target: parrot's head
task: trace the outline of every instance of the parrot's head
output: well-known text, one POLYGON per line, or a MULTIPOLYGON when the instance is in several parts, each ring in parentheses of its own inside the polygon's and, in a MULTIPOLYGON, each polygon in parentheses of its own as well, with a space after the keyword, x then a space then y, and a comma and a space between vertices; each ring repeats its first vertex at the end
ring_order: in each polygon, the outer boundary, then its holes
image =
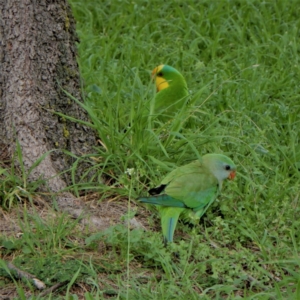
POLYGON ((157 92, 161 92, 160 91, 169 87, 173 85, 182 85, 186 87, 186 82, 184 78, 179 71, 172 67, 167 65, 159 65, 159 66, 155 68, 152 72, 152 77, 155 81, 157 92))
POLYGON ((203 163, 214 175, 217 179, 219 183, 219 189, 221 189, 223 180, 228 179, 232 180, 235 178, 236 172, 236 167, 232 160, 228 157, 224 155, 220 154, 207 154, 202 157, 203 163))

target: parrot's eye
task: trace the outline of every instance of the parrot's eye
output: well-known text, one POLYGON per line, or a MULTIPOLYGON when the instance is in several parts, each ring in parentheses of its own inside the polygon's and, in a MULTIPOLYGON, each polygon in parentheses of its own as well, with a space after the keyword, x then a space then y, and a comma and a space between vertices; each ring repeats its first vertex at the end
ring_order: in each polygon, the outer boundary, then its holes
POLYGON ((163 75, 163 73, 161 71, 156 74, 156 75, 160 77, 164 76, 163 75))
POLYGON ((225 169, 227 171, 231 170, 231 168, 228 164, 227 166, 226 164, 225 169))

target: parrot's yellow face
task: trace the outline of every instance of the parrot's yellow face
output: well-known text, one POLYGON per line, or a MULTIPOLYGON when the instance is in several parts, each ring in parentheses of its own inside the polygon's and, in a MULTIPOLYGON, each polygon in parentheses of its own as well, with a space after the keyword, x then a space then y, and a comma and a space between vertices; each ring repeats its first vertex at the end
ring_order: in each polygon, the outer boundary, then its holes
POLYGON ((152 72, 152 78, 155 78, 155 82, 157 91, 158 92, 164 89, 169 87, 169 84, 167 80, 163 77, 163 73, 162 70, 164 66, 165 65, 159 65, 159 66, 155 68, 152 72))

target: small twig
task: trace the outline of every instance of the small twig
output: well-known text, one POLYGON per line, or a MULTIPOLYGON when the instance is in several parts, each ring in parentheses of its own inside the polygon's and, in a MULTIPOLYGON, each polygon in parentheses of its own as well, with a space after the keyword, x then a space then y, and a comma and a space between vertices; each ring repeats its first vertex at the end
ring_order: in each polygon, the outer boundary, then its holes
POLYGON ((24 278, 32 281, 36 288, 41 290, 45 288, 46 286, 42 281, 38 279, 33 275, 27 272, 21 270, 15 266, 10 262, 7 262, 7 268, 10 270, 14 271, 14 275, 18 278, 22 279, 24 278))
POLYGON ((41 293, 40 294, 39 296, 42 297, 47 295, 53 292, 59 288, 60 287, 66 284, 68 282, 66 281, 62 282, 56 284, 45 290, 41 293))

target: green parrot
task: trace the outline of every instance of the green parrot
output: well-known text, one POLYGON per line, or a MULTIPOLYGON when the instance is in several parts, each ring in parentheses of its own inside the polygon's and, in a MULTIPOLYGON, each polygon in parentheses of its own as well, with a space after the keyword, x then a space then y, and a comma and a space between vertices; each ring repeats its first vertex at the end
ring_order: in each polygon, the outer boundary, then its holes
POLYGON ((174 68, 170 66, 166 65, 160 65, 152 71, 152 76, 155 80, 156 87, 157 93, 154 99, 154 103, 152 106, 151 114, 155 114, 159 115, 159 119, 165 121, 173 117, 175 113, 179 111, 186 102, 189 94, 186 82, 184 78, 181 73, 174 68))
POLYGON ((190 218, 194 221, 199 220, 216 198, 222 187, 223 180, 227 179, 234 179, 236 172, 236 166, 230 158, 221 154, 205 154, 200 161, 199 159, 188 164, 177 168, 167 175, 162 181, 160 186, 149 190, 150 197, 140 197, 138 201, 157 205, 161 218, 161 224, 165 243, 172 242, 175 229, 179 216, 183 213, 186 217, 190 218))

